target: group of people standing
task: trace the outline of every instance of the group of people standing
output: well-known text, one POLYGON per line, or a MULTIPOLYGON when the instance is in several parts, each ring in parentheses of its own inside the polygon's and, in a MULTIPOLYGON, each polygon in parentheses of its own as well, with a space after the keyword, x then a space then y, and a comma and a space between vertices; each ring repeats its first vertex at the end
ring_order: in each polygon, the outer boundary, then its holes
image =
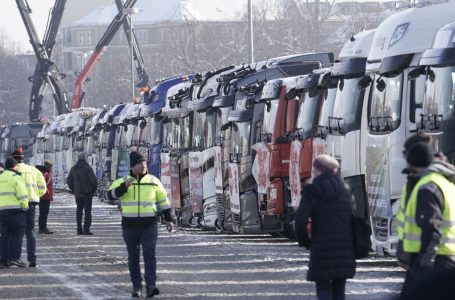
MULTIPOLYGON (((405 300, 448 299, 455 294, 455 218, 455 167, 449 163, 444 155, 433 151, 431 135, 417 134, 405 141, 403 154, 408 166, 402 172, 408 175, 407 182, 402 191, 398 213, 396 217, 399 237, 398 254, 398 263, 406 269, 406 277, 400 294, 396 299, 405 300)), ((346 279, 355 277, 356 259, 354 248, 353 218, 355 214, 355 205, 349 188, 339 174, 339 162, 329 155, 320 155, 313 162, 312 182, 303 189, 301 201, 295 217, 296 235, 299 245, 308 248, 310 252, 309 269, 307 275, 307 280, 316 282, 316 292, 319 300, 345 300, 345 291, 346 279)))
POLYGON ((47 218, 49 211, 49 205, 52 200, 52 180, 50 175, 52 164, 50 161, 46 161, 44 166, 40 166, 41 171, 34 167, 24 163, 24 157, 22 149, 18 148, 7 158, 2 172, 0 175, 0 269, 13 266, 22 267, 27 266, 21 259, 22 245, 25 234, 27 245, 27 258, 29 267, 36 267, 36 251, 35 218, 36 206, 40 204, 39 229, 39 233, 44 234, 51 234, 52 232, 47 227, 47 218))
MULTIPOLYGON (((165 190, 159 179, 148 173, 146 159, 141 153, 134 151, 130 153, 130 170, 129 175, 118 179, 109 187, 108 196, 111 200, 117 200, 119 208, 122 214, 122 233, 128 254, 128 263, 131 280, 133 286, 132 297, 142 297, 142 283, 145 278, 145 296, 149 298, 159 294, 159 290, 156 286, 156 264, 155 253, 158 234, 157 218, 160 214, 167 222, 174 222, 171 206, 165 190), (145 271, 143 279, 140 267, 140 250, 142 246, 145 271)), ((53 234, 47 227, 47 216, 49 212, 49 204, 52 199, 52 178, 51 173, 52 163, 46 160, 45 165, 37 168, 24 164, 22 150, 18 149, 7 159, 0 177, 0 269, 13 266, 23 267, 27 265, 21 261, 21 250, 24 233, 27 237, 27 257, 30 267, 36 267, 36 242, 34 230, 35 208, 38 203, 40 208, 39 225, 39 234, 53 234)), ((97 179, 92 169, 88 163, 86 155, 83 153, 79 155, 77 163, 72 167, 67 178, 67 183, 71 192, 75 197, 77 208, 76 215, 78 235, 94 235, 90 230, 91 220, 92 198, 97 189, 97 179), (86 217, 82 223, 84 212, 86 217)))

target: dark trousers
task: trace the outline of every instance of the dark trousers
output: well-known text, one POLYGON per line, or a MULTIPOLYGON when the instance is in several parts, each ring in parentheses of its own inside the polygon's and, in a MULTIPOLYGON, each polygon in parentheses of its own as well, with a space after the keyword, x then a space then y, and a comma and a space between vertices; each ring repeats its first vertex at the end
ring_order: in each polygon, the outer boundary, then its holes
POLYGON ((39 229, 41 231, 43 231, 47 229, 47 221, 49 212, 50 202, 50 201, 45 200, 41 200, 39 203, 39 219, 38 217, 39 229))
POLYGON ((155 252, 158 234, 157 223, 146 225, 139 227, 122 227, 123 234, 123 238, 127 246, 129 271, 131 280, 134 288, 140 288, 142 285, 142 279, 140 265, 140 248, 142 245, 145 273, 145 283, 148 288, 154 288, 156 283, 156 263, 155 252))
POLYGON ((25 214, 26 218, 26 222, 25 233, 27 245, 27 260, 31 263, 36 263, 36 246, 35 223, 35 215, 36 207, 37 203, 29 203, 29 208, 25 214))
POLYGON ((346 280, 344 279, 336 279, 338 280, 316 281, 316 288, 318 300, 344 300, 345 298, 345 288, 346 280))
POLYGON ((80 232, 88 232, 90 229, 92 217, 91 213, 92 207, 92 197, 77 197, 76 200, 77 209, 76 211, 77 231, 80 232), (83 213, 85 213, 84 223, 82 226, 82 219, 83 213))
POLYGON ((8 261, 19 260, 21 257, 22 245, 24 237, 25 231, 26 220, 25 213, 21 211, 2 211, 0 214, 0 264, 6 265, 8 261))
POLYGON ((406 272, 406 276, 399 299, 402 300, 422 300, 443 299, 447 299, 448 295, 455 295, 455 288, 454 284, 455 280, 455 257, 438 256, 435 259, 434 267, 428 268, 419 266, 417 262, 406 272))

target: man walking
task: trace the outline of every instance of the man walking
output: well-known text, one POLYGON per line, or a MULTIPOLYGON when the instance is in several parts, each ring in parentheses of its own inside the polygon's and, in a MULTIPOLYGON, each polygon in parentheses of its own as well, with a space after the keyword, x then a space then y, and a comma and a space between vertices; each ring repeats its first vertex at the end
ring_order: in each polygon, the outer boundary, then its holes
POLYGON ((92 201, 93 196, 96 192, 98 182, 93 170, 87 161, 86 153, 81 153, 78 157, 78 161, 71 169, 67 179, 67 183, 70 189, 71 193, 75 195, 75 197, 77 208, 76 212, 77 230, 77 235, 94 235, 90 230, 92 215, 91 217, 92 201), (84 224, 82 224, 82 217, 85 213, 84 224))
POLYGON ((46 183, 47 190, 45 194, 40 198, 39 207, 39 215, 38 219, 39 229, 38 234, 53 234, 53 231, 49 230, 47 226, 47 222, 49 211, 51 201, 53 201, 53 188, 52 177, 51 170, 52 172, 53 163, 49 160, 45 160, 43 165, 36 166, 42 173, 45 179, 46 183))
POLYGON ((401 202, 403 214, 401 218, 402 222, 398 231, 403 247, 404 254, 408 256, 406 263, 407 267, 406 279, 399 299, 441 299, 454 292, 453 283, 455 276, 455 168, 451 165, 440 160, 433 162, 433 152, 428 142, 422 141, 412 143, 406 142, 404 151, 409 170, 412 176, 407 179, 412 180, 411 184, 407 184, 401 202))
POLYGON ((28 209, 28 193, 25 185, 17 171, 17 161, 12 158, 8 158, 5 165, 5 169, 0 176, 0 264, 0 269, 12 266, 24 267, 26 266, 21 260, 22 245, 25 231, 26 218, 25 213, 28 209))
POLYGON ((18 148, 13 152, 12 156, 18 163, 17 170, 21 175, 21 177, 26 186, 29 198, 29 208, 26 213, 26 224, 25 233, 27 244, 27 258, 29 263, 29 267, 36 267, 36 247, 35 224, 35 216, 36 206, 39 202, 41 196, 45 194, 46 190, 46 183, 42 174, 39 170, 32 166, 28 165, 23 162, 24 157, 22 148, 18 148))
POLYGON ((127 247, 129 271, 133 286, 132 297, 142 297, 142 279, 140 267, 140 247, 142 247, 145 270, 146 297, 152 297, 159 294, 159 291, 156 287, 156 261, 155 254, 158 232, 157 223, 156 219, 158 211, 162 211, 165 221, 173 221, 170 203, 165 190, 159 179, 148 173, 146 159, 138 152, 134 151, 130 153, 130 171, 129 175, 114 181, 109 188, 108 194, 109 200, 115 200, 120 199, 119 207, 122 213, 122 226, 123 238, 127 247))

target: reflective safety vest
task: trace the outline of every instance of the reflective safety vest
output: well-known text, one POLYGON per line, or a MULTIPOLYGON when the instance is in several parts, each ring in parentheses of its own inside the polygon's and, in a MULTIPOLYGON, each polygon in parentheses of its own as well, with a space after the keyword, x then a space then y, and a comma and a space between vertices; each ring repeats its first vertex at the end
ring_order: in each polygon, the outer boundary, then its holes
POLYGON ((14 172, 6 170, 0 175, 0 210, 17 209, 28 209, 28 193, 25 185, 20 175, 14 172))
POLYGON ((118 187, 129 179, 134 179, 133 183, 131 184, 126 193, 119 197, 123 217, 155 217, 158 210, 163 210, 171 208, 170 202, 167 197, 167 194, 162 184, 159 179, 150 174, 147 174, 138 182, 135 177, 127 176, 115 180, 109 188, 110 191, 118 187))
POLYGON ((32 166, 22 163, 17 164, 17 169, 21 174, 22 180, 23 180, 27 189, 29 197, 29 201, 37 203, 40 201, 40 197, 44 195, 47 189, 46 186, 46 182, 43 175, 39 170, 32 166))
POLYGON ((430 174, 423 176, 416 184, 412 191, 407 204, 404 217, 403 240, 403 248, 404 252, 412 253, 416 253, 420 252, 421 246, 421 236, 422 232, 420 227, 416 223, 416 217, 417 195, 420 187, 431 182, 437 185, 441 191, 444 199, 443 208, 443 222, 441 225, 442 239, 437 251, 437 255, 455 255, 455 185, 444 177, 443 175, 436 173, 430 173, 430 174))
POLYGON ((402 190, 399 205, 398 211, 395 217, 395 218, 397 225, 397 233, 400 241, 404 240, 403 239, 403 235, 404 225, 405 216, 407 191, 407 185, 406 183, 402 190))

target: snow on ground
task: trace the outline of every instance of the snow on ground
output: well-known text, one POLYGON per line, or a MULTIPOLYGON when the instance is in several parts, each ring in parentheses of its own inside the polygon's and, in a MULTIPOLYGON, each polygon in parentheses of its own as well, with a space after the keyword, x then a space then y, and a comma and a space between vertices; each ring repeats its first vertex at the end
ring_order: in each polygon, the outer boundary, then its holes
MULTIPOLYGON (((315 299, 314 283, 305 281, 308 261, 308 252, 298 247, 296 243, 283 238, 274 238, 267 235, 244 235, 224 234, 194 230, 176 230, 169 234, 162 225, 157 248, 158 280, 157 284, 162 293, 156 299, 315 299)), ((54 235, 37 235, 37 268, 12 268, 0 270, 0 299, 129 299, 131 287, 127 264, 126 250, 121 236, 120 215, 116 207, 109 206, 94 199, 92 229, 94 236, 76 236, 75 203, 71 195, 62 193, 57 195, 51 206, 48 227, 54 231, 54 235)), ((404 271, 398 267, 394 258, 386 257, 372 257, 358 262, 357 275, 347 283, 347 299, 388 299, 397 294, 403 282, 404 271)), ((22 258, 26 260, 25 243, 22 258)))

